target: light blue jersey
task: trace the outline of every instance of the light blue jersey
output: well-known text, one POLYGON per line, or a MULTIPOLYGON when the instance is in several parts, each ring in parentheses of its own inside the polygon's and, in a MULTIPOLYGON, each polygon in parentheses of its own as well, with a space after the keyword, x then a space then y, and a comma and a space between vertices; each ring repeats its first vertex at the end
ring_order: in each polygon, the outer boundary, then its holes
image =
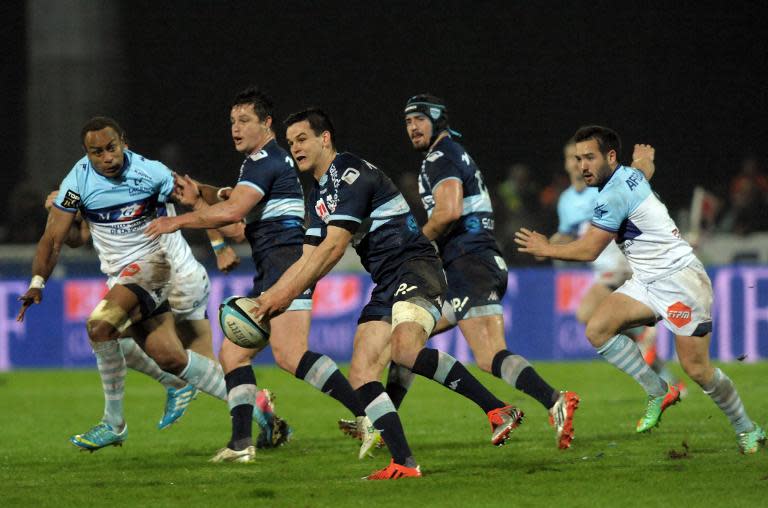
MULTIPOLYGON (((558 232, 576 238, 581 237, 589 228, 599 191, 594 187, 586 187, 580 191, 571 186, 560 195, 557 208, 559 221, 558 232)), ((598 273, 598 277, 604 278, 609 274, 615 278, 614 282, 622 281, 632 273, 626 259, 615 242, 611 242, 591 264, 594 270, 598 273)))
POLYGON ((101 271, 113 277, 126 265, 150 253, 163 249, 163 245, 160 240, 152 240, 143 234, 146 228, 157 215, 158 203, 165 203, 173 190, 174 182, 171 171, 160 162, 149 160, 129 150, 124 150, 125 158, 123 171, 118 178, 108 178, 98 173, 93 167, 86 156, 76 163, 62 182, 54 205, 63 211, 75 213, 79 210, 89 225, 92 234, 94 246, 101 261, 101 271))
POLYGON ((629 262, 636 277, 643 282, 651 282, 681 269, 696 260, 691 247, 681 236, 666 207, 652 191, 650 185, 640 170, 620 165, 600 190, 593 212, 592 226, 617 234, 616 241, 629 262))

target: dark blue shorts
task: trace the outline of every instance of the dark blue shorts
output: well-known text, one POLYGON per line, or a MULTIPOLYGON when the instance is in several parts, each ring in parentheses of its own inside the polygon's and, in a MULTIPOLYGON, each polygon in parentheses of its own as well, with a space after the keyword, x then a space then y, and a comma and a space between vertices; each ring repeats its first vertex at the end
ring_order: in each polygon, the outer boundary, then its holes
POLYGON ((506 292, 508 280, 508 273, 506 265, 500 254, 492 249, 478 253, 466 254, 452 261, 444 267, 448 282, 447 301, 451 306, 457 321, 481 316, 502 314, 502 308, 501 301, 506 292))
MULTIPOLYGON (((287 269, 301 257, 303 249, 303 244, 292 246, 286 246, 270 249, 255 262, 256 266, 256 272, 253 279, 253 287, 248 296, 255 298, 275 284, 287 269)), ((311 310, 312 306, 312 297, 314 286, 297 297, 288 308, 287 310, 311 310)))

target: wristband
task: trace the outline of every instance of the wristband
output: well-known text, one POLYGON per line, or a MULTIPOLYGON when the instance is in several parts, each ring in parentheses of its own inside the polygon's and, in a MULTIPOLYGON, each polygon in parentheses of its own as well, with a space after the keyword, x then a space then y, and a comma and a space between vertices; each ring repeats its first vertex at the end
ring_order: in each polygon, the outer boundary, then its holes
POLYGON ((213 249, 216 253, 221 250, 227 247, 227 243, 223 240, 219 239, 220 240, 213 240, 210 242, 213 249))
POLYGON ((45 286, 45 280, 42 276, 36 275, 34 275, 31 279, 29 287, 31 289, 43 289, 45 286))

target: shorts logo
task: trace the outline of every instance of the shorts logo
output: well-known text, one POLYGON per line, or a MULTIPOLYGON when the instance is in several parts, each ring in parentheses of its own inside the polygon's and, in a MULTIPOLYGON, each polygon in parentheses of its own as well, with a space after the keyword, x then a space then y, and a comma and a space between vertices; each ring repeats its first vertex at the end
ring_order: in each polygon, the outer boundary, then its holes
POLYGON ((679 301, 667 307, 667 317, 669 321, 679 328, 681 328, 691 322, 692 318, 692 309, 688 306, 679 301))
POLYGON ((453 308, 455 313, 462 312, 464 308, 464 307, 468 301, 468 297, 464 297, 463 299, 457 298, 452 298, 451 300, 451 304, 453 308))
POLYGON ((65 195, 62 201, 61 206, 64 208, 76 208, 80 203, 81 199, 80 195, 70 190, 67 190, 65 195))
POLYGON ((140 265, 136 263, 132 263, 124 268, 120 273, 119 277, 131 277, 135 275, 141 271, 140 265))

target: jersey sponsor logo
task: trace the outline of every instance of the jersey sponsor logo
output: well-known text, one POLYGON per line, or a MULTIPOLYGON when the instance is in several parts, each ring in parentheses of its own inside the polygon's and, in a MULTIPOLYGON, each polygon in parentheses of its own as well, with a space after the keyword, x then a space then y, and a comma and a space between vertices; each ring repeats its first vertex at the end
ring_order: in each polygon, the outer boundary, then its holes
POLYGON ((61 204, 62 208, 75 208, 81 203, 81 198, 79 194, 71 190, 67 190, 61 204))
POLYGON ((462 156, 461 155, 461 160, 465 162, 467 166, 469 166, 471 162, 471 160, 467 152, 464 152, 462 156))
POLYGON ((327 207, 325 203, 321 198, 315 203, 315 210, 320 219, 325 223, 329 223, 330 214, 327 207))
POLYGON ((427 156, 426 159, 429 162, 433 162, 438 159, 444 155, 444 153, 440 151, 434 151, 427 156))
POLYGON ((683 303, 678 301, 667 308, 667 317, 669 321, 679 328, 681 328, 691 322, 692 318, 692 309, 683 303))
POLYGON ((130 277, 134 276, 140 272, 141 268, 139 264, 135 263, 132 263, 127 266, 120 272, 119 277, 130 277))
POLYGON ((598 204, 594 207, 593 212, 593 218, 596 219, 601 219, 604 215, 608 213, 608 211, 606 208, 607 204, 598 204))
POLYGON ((345 170, 341 178, 345 182, 349 185, 352 185, 356 180, 359 177, 360 173, 357 169, 349 167, 345 170))

